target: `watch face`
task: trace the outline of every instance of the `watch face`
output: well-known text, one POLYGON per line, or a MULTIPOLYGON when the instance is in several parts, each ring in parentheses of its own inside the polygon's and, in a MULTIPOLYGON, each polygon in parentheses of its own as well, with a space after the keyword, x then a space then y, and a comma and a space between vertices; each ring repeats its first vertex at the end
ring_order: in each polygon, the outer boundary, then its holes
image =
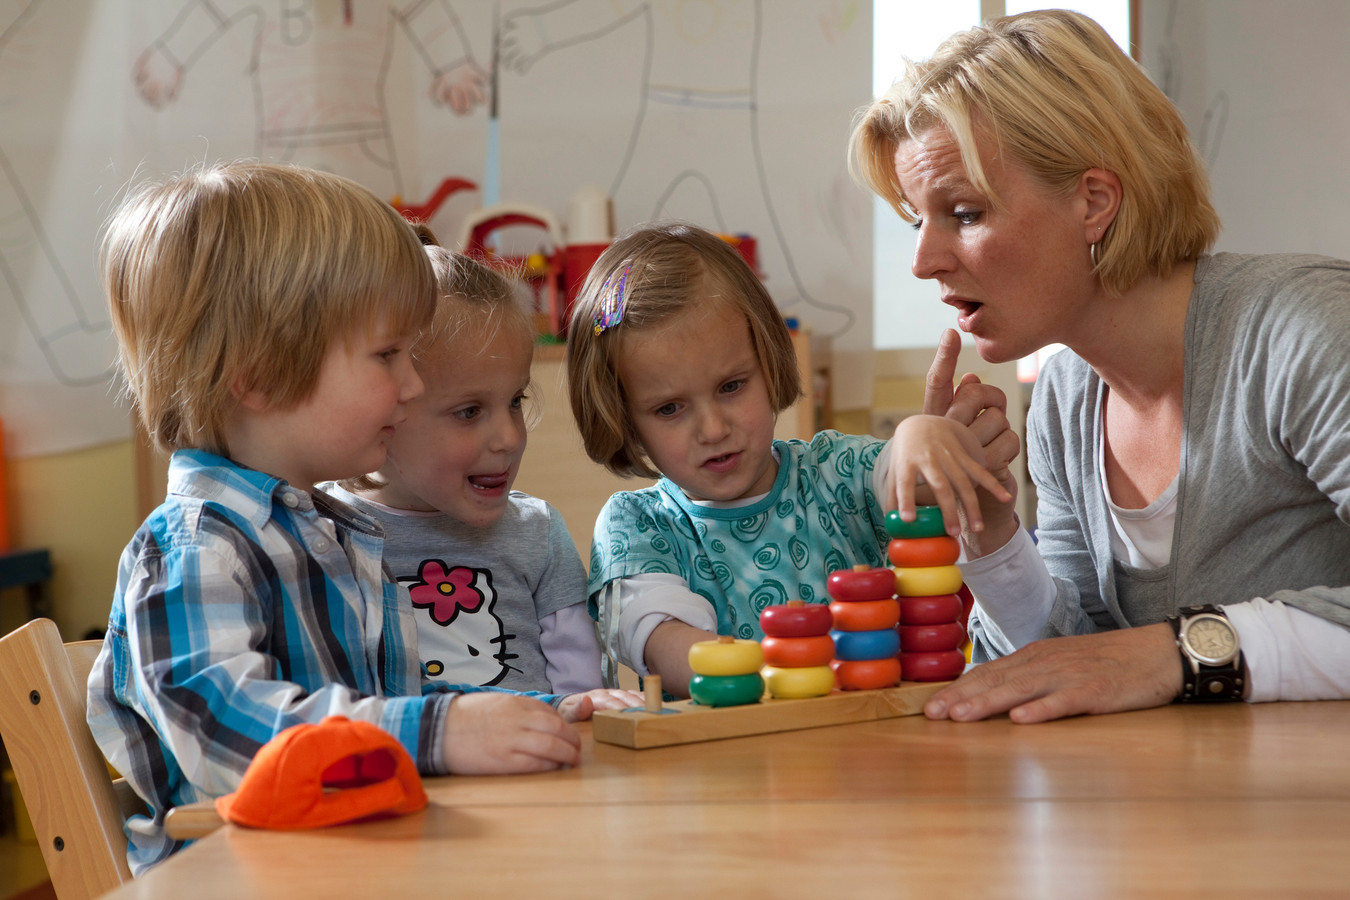
POLYGON ((1195 617, 1187 621, 1182 637, 1187 650, 1202 664, 1214 666, 1224 665, 1230 662, 1238 650, 1236 632, 1225 618, 1208 614, 1195 617))

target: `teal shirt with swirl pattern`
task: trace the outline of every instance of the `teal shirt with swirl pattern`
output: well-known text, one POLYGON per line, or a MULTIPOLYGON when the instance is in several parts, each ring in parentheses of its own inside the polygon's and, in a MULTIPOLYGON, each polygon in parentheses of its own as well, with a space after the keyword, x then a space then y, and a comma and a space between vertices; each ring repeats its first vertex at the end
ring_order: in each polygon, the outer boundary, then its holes
POLYGON ((882 512, 872 486, 872 473, 885 442, 877 438, 824 431, 808 441, 774 441, 780 466, 772 488, 759 502, 735 508, 713 508, 694 503, 666 477, 650 488, 614 494, 599 514, 593 539, 588 590, 591 617, 599 619, 597 596, 612 581, 641 574, 666 573, 684 578, 692 590, 709 600, 718 615, 718 633, 756 640, 762 638, 758 614, 766 607, 798 598, 809 603, 829 603, 825 587, 829 572, 858 565, 885 566, 886 537, 882 512))

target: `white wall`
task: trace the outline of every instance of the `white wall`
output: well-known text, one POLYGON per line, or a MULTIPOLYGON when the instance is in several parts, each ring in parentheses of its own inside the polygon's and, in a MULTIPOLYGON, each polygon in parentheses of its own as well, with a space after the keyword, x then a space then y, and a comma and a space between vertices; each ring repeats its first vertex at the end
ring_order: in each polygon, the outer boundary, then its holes
POLYGON ((1224 226, 1216 249, 1249 252, 1303 251, 1350 258, 1350 182, 1345 161, 1350 155, 1350 51, 1350 5, 1340 0, 1185 0, 1141 0, 1140 24, 1141 61, 1155 82, 1177 103, 1208 165, 1216 207, 1224 226))

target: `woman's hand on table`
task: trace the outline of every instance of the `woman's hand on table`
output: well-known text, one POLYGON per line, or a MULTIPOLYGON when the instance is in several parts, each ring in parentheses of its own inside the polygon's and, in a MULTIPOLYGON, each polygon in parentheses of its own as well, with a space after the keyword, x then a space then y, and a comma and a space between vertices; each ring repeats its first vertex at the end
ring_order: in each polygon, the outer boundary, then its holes
MULTIPOLYGON (((504 693, 473 693, 459 695, 451 701, 446 718, 444 739, 447 766, 452 774, 514 774, 548 771, 580 763, 580 737, 560 712, 534 698, 504 693)), ((592 700, 583 693, 577 706, 586 706, 586 718, 590 715, 592 700)))
POLYGON ((1059 637, 1034 642, 1008 656, 980 664, 934 694, 923 707, 927 718, 975 721, 1006 712, 1014 723, 1029 724, 1082 714, 1101 714, 1166 705, 1179 694, 1182 681, 1181 663, 1172 629, 1164 623, 1085 635, 1059 637))

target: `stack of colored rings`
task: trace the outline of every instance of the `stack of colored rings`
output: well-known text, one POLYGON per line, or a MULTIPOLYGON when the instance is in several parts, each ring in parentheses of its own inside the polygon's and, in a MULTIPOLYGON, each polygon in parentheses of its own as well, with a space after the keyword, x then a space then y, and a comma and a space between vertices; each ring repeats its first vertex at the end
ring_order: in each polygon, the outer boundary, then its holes
POLYGON ((898 596, 902 623, 898 629, 900 649, 899 659, 906 679, 912 681, 937 681, 954 679, 963 671, 966 661, 962 648, 966 642, 966 633, 960 621, 964 604, 958 594, 964 588, 960 570, 955 564, 960 552, 959 540, 946 534, 940 509, 935 506, 918 507, 915 521, 905 523, 894 510, 886 516, 886 531, 892 538, 888 546, 888 558, 894 566, 895 591, 898 596))
POLYGON ((853 570, 831 572, 827 579, 827 590, 833 601, 830 606, 834 627, 830 633, 835 645, 834 669, 837 686, 843 690, 867 690, 895 686, 901 681, 902 663, 896 656, 900 648, 896 626, 900 615, 898 604, 894 598, 895 578, 890 569, 855 566, 853 570))
POLYGON ((796 699, 822 696, 830 693, 835 687, 835 674, 830 664, 834 656, 834 643, 829 633, 833 622, 830 607, 818 604, 808 604, 800 600, 792 600, 785 604, 766 607, 760 615, 760 626, 765 635, 762 644, 765 665, 761 672, 770 696, 779 699, 796 699))
POLYGON ((690 646, 688 660, 694 674, 689 684, 690 696, 696 703, 716 707, 743 705, 759 702, 764 695, 764 681, 759 671, 764 664, 764 654, 758 641, 734 639, 730 636, 720 636, 717 640, 699 641, 690 646))

